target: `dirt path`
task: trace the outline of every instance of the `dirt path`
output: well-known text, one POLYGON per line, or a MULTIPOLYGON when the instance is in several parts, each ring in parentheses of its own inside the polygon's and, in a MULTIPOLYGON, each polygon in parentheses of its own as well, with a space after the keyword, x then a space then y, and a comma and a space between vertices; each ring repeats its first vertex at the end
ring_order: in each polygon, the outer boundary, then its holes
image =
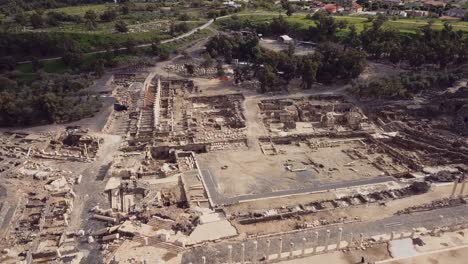
POLYGON ((101 208, 105 198, 103 191, 106 183, 104 179, 115 154, 117 153, 121 140, 120 136, 101 134, 96 134, 96 136, 104 137, 104 141, 98 153, 97 159, 92 164, 91 162, 82 173, 82 183, 75 186, 75 190, 76 197, 69 227, 69 231, 76 231, 89 228, 89 222, 85 220, 88 218, 87 211, 92 207, 101 203, 101 208))
POLYGON ((249 149, 258 150, 259 148, 259 144, 258 137, 267 135, 267 133, 260 117, 260 110, 258 106, 258 100, 244 100, 244 110, 246 122, 247 131, 247 135, 248 145, 249 149))

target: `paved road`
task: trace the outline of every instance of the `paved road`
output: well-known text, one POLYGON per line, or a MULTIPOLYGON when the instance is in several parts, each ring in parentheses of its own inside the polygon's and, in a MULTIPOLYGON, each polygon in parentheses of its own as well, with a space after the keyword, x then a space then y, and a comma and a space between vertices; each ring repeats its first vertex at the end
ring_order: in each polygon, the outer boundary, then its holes
MULTIPOLYGON (((283 248, 282 252, 289 252, 289 242, 293 242, 298 250, 302 244, 302 238, 306 237, 307 241, 306 245, 308 248, 318 245, 323 245, 324 238, 327 229, 331 231, 330 243, 336 243, 339 226, 343 228, 343 240, 349 241, 353 233, 354 241, 358 238, 359 234, 363 233, 365 237, 370 237, 376 235, 389 234, 393 231, 398 233, 405 232, 411 232, 412 228, 424 227, 430 229, 437 227, 452 225, 456 223, 466 223, 468 219, 468 205, 460 205, 460 206, 406 215, 396 215, 371 222, 360 222, 331 227, 322 227, 306 230, 301 230, 295 233, 282 236, 283 242, 283 248), (319 240, 321 243, 317 244, 315 240, 315 232, 319 232, 319 240)), ((201 263, 201 256, 207 256, 207 263, 227 263, 227 245, 233 245, 233 260, 240 261, 240 244, 244 242, 246 247, 246 259, 252 259, 253 238, 247 241, 223 242, 212 244, 207 244, 193 249, 183 254, 182 264, 191 262, 195 264, 201 263)), ((279 251, 279 236, 273 236, 273 237, 257 239, 258 243, 258 256, 261 257, 266 251, 266 240, 271 239, 270 253, 272 254, 279 251)))

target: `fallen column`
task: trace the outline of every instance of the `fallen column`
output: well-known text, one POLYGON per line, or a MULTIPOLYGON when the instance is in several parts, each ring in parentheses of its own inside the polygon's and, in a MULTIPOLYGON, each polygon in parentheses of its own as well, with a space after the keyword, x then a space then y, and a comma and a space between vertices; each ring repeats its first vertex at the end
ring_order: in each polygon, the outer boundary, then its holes
POLYGON ((112 240, 117 239, 120 237, 119 233, 115 233, 117 234, 113 234, 105 236, 101 239, 104 241, 108 241, 112 240))
POLYGON ((92 217, 96 219, 108 222, 116 223, 117 221, 117 219, 113 217, 104 216, 102 215, 94 214, 92 217))

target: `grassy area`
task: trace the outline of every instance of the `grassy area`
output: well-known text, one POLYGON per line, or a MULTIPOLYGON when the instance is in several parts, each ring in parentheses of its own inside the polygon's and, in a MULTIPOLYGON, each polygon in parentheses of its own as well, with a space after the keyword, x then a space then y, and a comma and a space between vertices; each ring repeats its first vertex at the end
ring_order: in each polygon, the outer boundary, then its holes
MULTIPOLYGON (((403 33, 415 33, 418 29, 427 24, 429 20, 421 18, 406 18, 408 19, 388 20, 384 25, 384 26, 393 28, 403 33)), ((279 16, 275 14, 262 13, 252 14, 244 13, 243 15, 239 15, 239 20, 244 21, 249 20, 254 24, 269 23, 273 18, 279 16)), ((359 32, 363 30, 366 25, 370 26, 371 24, 368 19, 364 17, 348 16, 334 16, 336 20, 342 20, 346 21, 350 24, 354 24, 359 32)), ((312 26, 315 26, 315 21, 306 18, 305 14, 298 14, 290 17, 286 16, 284 17, 289 23, 297 24, 299 28, 306 29, 312 26)), ((467 34, 468 34, 468 22, 464 21, 455 20, 450 22, 454 30, 460 30, 467 34)), ((445 21, 439 20, 435 20, 433 26, 434 29, 442 29, 445 21)), ((218 26, 229 18, 221 19, 216 23, 218 26)))
POLYGON ((97 13, 101 13, 111 7, 115 7, 116 5, 112 3, 113 4, 109 3, 110 4, 93 4, 89 5, 71 6, 53 9, 49 9, 45 12, 53 11, 58 12, 63 12, 70 15, 84 15, 87 11, 92 10, 96 12, 97 13))
MULTIPOLYGON (((417 18, 403 18, 405 19, 389 20, 384 24, 386 27, 390 27, 403 32, 410 33, 414 33, 420 28, 428 23, 429 19, 417 18)), ((338 20, 344 20, 351 24, 355 24, 358 30, 362 31, 365 25, 371 25, 367 18, 362 17, 340 16, 334 16, 338 20)), ((455 31, 460 30, 468 34, 468 22, 464 21, 454 20, 449 21, 455 31)), ((439 19, 437 20, 433 20, 433 28, 439 30, 443 28, 445 21, 439 19)))

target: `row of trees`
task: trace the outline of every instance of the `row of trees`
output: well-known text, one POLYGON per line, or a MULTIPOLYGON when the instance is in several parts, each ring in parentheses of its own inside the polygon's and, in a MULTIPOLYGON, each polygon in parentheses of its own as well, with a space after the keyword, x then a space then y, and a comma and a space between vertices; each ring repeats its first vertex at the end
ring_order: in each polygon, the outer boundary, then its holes
MULTIPOLYGON (((114 0, 36 0, 32 1, 26 0, 2 0, 0 3, 0 12, 6 15, 10 15, 20 13, 26 11, 36 10, 49 9, 64 7, 69 6, 91 4, 95 4, 114 3, 114 0)), ((121 0, 118 2, 122 5, 130 4, 130 0, 121 0)))
POLYGON ((371 27, 366 27, 360 35, 356 33, 350 34, 349 38, 354 40, 354 45, 363 47, 372 58, 383 59, 387 59, 395 63, 402 61, 407 62, 413 66, 420 66, 426 64, 433 64, 438 66, 443 69, 450 64, 466 62, 468 57, 468 40, 464 37, 462 32, 455 32, 449 23, 445 23, 442 30, 434 30, 431 22, 424 26, 413 36, 405 36, 392 29, 385 28, 383 25, 386 19, 384 16, 378 16, 373 22, 371 27))
POLYGON ((366 24, 363 31, 359 33, 354 25, 349 25, 344 21, 338 21, 333 17, 321 12, 307 17, 315 21, 316 26, 305 28, 301 24, 288 22, 283 16, 276 17, 269 23, 258 23, 248 20, 242 20, 235 18, 222 23, 226 28, 234 30, 249 29, 266 36, 274 36, 287 34, 299 39, 320 42, 328 41, 338 42, 347 47, 365 50, 371 58, 388 60, 394 63, 407 62, 414 66, 420 66, 426 64, 433 64, 443 68, 453 63, 463 63, 467 61, 468 55, 468 40, 461 31, 455 32, 448 21, 441 30, 435 30, 431 22, 421 28, 414 35, 404 34, 384 25, 387 19, 384 15, 380 15, 373 19, 370 27, 366 24))
POLYGON ((35 29, 44 27, 49 26, 53 27, 61 25, 62 23, 71 22, 77 24, 81 23, 85 23, 85 24, 89 30, 93 30, 97 28, 98 22, 111 22, 116 20, 118 16, 118 10, 115 8, 110 8, 98 15, 94 10, 88 10, 83 16, 77 15, 71 15, 64 12, 50 11, 44 14, 42 11, 37 11, 29 15, 25 13, 19 13, 14 16, 14 21, 17 25, 24 26, 30 25, 35 29))

